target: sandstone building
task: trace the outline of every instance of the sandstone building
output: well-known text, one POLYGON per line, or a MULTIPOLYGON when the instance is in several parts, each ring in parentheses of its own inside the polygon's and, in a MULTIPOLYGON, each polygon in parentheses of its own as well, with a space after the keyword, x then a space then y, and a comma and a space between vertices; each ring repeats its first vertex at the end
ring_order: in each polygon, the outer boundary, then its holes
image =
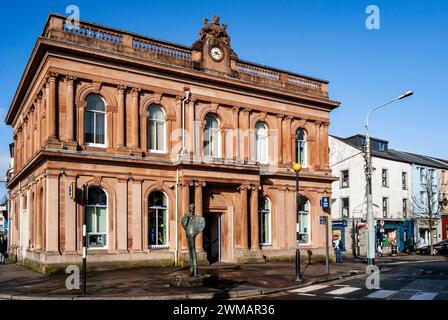
POLYGON ((6 118, 6 123, 14 128, 14 171, 8 182, 11 205, 11 255, 20 262, 43 272, 52 272, 63 265, 81 263, 83 214, 86 209, 89 245, 88 258, 89 266, 100 268, 184 264, 188 250, 180 222, 190 203, 195 203, 197 213, 206 216, 206 230, 197 240, 201 262, 257 262, 292 259, 299 241, 303 253, 310 249, 315 256, 323 255, 325 246, 324 226, 319 224, 319 216, 324 214, 319 205, 322 196, 330 196, 333 178, 328 163, 328 137, 329 113, 340 104, 329 99, 326 81, 240 60, 231 48, 229 34, 216 16, 210 23, 206 18, 198 40, 190 47, 150 38, 83 21, 78 25, 69 24, 64 16, 51 14, 36 44, 6 118), (302 163, 304 168, 300 174, 300 191, 308 200, 302 204, 298 216, 295 206, 295 176, 292 166, 295 161, 302 163), (74 202, 68 194, 73 181, 77 187, 88 186, 88 202, 85 207, 74 202))

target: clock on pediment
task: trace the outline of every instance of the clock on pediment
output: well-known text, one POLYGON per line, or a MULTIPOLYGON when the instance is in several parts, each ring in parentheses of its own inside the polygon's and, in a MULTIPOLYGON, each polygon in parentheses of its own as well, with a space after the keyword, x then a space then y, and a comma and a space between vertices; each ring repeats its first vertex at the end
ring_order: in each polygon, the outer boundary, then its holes
POLYGON ((194 68, 210 72, 230 74, 231 75, 233 73, 230 66, 230 59, 238 59, 235 53, 230 46, 230 38, 227 32, 227 24, 220 24, 218 16, 214 16, 211 24, 207 18, 204 19, 204 25, 200 31, 200 37, 192 46, 193 50, 200 52, 200 59, 196 59, 194 68))

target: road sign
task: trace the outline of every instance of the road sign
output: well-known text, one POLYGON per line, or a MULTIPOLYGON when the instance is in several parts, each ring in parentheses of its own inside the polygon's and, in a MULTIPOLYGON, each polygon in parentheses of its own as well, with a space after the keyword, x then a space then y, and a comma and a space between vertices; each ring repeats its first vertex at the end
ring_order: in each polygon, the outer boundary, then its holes
POLYGON ((328 218, 327 216, 319 216, 320 225, 321 224, 327 224, 328 218))
POLYGON ((324 209, 328 209, 330 206, 330 201, 329 197, 322 197, 321 201, 320 202, 322 208, 324 209))

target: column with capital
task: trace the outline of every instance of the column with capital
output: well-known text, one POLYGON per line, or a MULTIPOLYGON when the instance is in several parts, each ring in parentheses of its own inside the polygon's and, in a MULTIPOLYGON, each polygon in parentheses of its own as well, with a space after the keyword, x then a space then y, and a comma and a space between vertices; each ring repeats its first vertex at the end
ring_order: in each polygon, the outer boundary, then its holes
POLYGON ((250 213, 250 236, 251 234, 250 248, 251 252, 259 249, 259 232, 258 209, 258 194, 259 186, 255 185, 254 184, 251 188, 251 192, 250 213))
POLYGON ((58 140, 57 131, 56 115, 57 111, 57 81, 58 73, 50 72, 47 78, 47 94, 48 92, 47 99, 47 127, 48 141, 54 142, 58 140))
POLYGON ((130 143, 130 147, 133 149, 138 149, 139 145, 138 143, 139 137, 139 93, 141 89, 139 88, 133 88, 131 91, 132 96, 131 115, 131 122, 130 143))
POLYGON ((37 142, 36 143, 36 151, 38 151, 42 145, 43 141, 42 140, 43 133, 42 132, 42 127, 43 107, 43 98, 41 93, 40 92, 37 96, 36 101, 36 128, 37 126, 36 138, 37 142))
POLYGON ((30 140, 29 150, 30 154, 30 159, 35 153, 35 148, 34 150, 35 145, 34 141, 35 135, 35 105, 33 105, 30 109, 30 134, 29 132, 30 140))
POLYGON ((239 123, 239 113, 240 107, 236 106, 233 109, 233 147, 232 145, 233 153, 233 160, 237 161, 241 160, 240 153, 239 140, 240 132, 239 123))
POLYGON ((320 121, 315 121, 315 132, 314 149, 315 149, 313 153, 314 155, 314 159, 313 163, 315 164, 314 167, 317 170, 321 169, 322 165, 322 161, 321 156, 322 152, 321 148, 323 147, 321 141, 321 134, 320 129, 322 122, 320 121))
POLYGON ((277 163, 280 165, 282 162, 283 164, 283 143, 282 126, 284 115, 282 114, 278 114, 277 117, 277 154, 278 159, 277 163))
POLYGON ((291 139, 292 135, 291 130, 291 124, 293 117, 291 116, 287 116, 285 122, 285 160, 286 164, 291 165, 292 163, 292 156, 291 139))
POLYGON ((186 235, 182 226, 181 221, 183 215, 188 213, 189 209, 190 199, 190 182, 186 181, 184 181, 179 183, 179 185, 181 196, 181 210, 179 211, 178 224, 178 229, 180 233, 179 236, 180 239, 179 244, 180 244, 179 248, 182 252, 188 249, 186 235))
POLYGON ((26 164, 28 161, 28 122, 28 118, 26 115, 23 121, 23 143, 23 164, 26 164))
MULTIPOLYGON (((206 182, 196 181, 194 184, 195 188, 194 195, 195 202, 194 200, 195 208, 195 215, 199 216, 203 216, 203 189, 206 185, 206 182)), ((203 232, 200 232, 196 238, 196 247, 198 251, 204 251, 203 246, 203 232)))
POLYGON ((322 152, 321 157, 321 163, 322 169, 326 170, 330 170, 329 163, 329 152, 328 137, 328 133, 329 123, 327 122, 323 122, 321 126, 320 137, 322 146, 321 148, 322 152))
POLYGON ((250 137, 249 132, 250 134, 250 118, 249 120, 250 114, 250 109, 246 108, 241 112, 240 113, 241 119, 240 123, 242 126, 242 133, 243 137, 242 146, 242 159, 246 161, 250 160, 249 159, 249 148, 250 140, 249 142, 250 137))
POLYGON ((67 139, 67 143, 69 147, 76 147, 75 136, 75 83, 76 77, 74 76, 68 75, 66 76, 67 94, 67 135, 66 133, 67 139))
POLYGON ((117 119, 118 117, 117 126, 117 148, 121 148, 125 147, 125 134, 126 130, 125 113, 126 113, 125 106, 125 94, 126 86, 120 85, 117 87, 118 99, 118 110, 117 119))
POLYGON ((237 230, 241 231, 239 232, 241 239, 241 246, 244 250, 248 248, 248 236, 249 238, 248 229, 248 222, 249 218, 248 213, 248 206, 247 199, 248 201, 248 196, 247 189, 248 191, 248 186, 244 184, 242 184, 239 189, 240 191, 241 210, 240 223, 238 227, 237 225, 237 230))
POLYGON ((22 139, 23 129, 21 123, 18 127, 17 134, 17 145, 15 145, 16 153, 17 156, 16 157, 14 160, 15 162, 14 166, 15 170, 15 172, 17 172, 21 169, 22 165, 22 154, 21 149, 22 139))

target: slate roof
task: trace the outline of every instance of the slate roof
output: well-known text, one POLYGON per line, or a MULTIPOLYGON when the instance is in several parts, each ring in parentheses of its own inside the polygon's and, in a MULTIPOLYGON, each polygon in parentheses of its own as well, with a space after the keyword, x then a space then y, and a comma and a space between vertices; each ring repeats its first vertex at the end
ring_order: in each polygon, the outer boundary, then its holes
MULTIPOLYGON (((428 156, 421 155, 392 149, 387 149, 387 151, 382 152, 371 149, 372 157, 376 157, 394 161, 403 162, 411 164, 415 164, 434 168, 448 170, 448 160, 439 159, 428 156)), ((345 138, 337 137, 339 136, 330 135, 330 136, 355 148, 362 151, 362 146, 357 145, 345 140, 352 137, 345 138)), ((370 137, 378 141, 386 142, 386 140, 378 139, 370 137)), ((364 137, 364 135, 355 135, 360 136, 364 137)))

